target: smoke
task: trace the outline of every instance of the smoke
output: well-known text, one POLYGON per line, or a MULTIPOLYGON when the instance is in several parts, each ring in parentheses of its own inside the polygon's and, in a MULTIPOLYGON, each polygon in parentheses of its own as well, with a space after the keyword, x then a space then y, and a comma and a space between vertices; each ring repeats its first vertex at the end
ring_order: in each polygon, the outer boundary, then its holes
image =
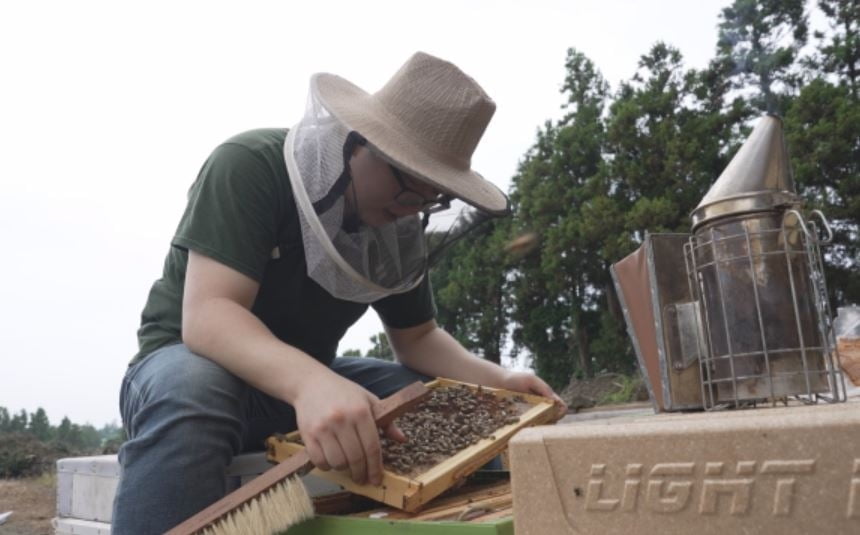
POLYGON ((724 9, 720 16, 718 54, 728 65, 728 76, 733 80, 733 84, 748 101, 761 112, 776 115, 784 113, 782 95, 787 94, 799 85, 799 75, 795 68, 795 61, 805 43, 808 31, 806 14, 803 1, 787 0, 780 2, 764 2, 756 0, 736 0, 731 6, 724 9))

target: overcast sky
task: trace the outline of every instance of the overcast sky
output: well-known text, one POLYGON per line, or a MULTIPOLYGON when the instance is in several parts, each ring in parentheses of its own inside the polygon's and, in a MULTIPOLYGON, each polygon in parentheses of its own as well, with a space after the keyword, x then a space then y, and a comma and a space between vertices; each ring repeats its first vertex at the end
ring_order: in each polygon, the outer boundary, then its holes
MULTIPOLYGON (((478 81, 497 103, 497 111, 473 160, 473 166, 506 191, 519 161, 545 120, 558 117, 566 49, 573 46, 591 58, 614 87, 634 74, 638 57, 659 39, 678 47, 691 67, 704 67, 715 51, 717 14, 730 0, 468 1, 242 2, 119 2, 33 2, 4 2, 0 8, 0 291, 0 405, 14 411, 44 407, 54 425, 66 414, 75 422, 102 425, 118 418, 118 386, 127 363, 136 350, 135 334, 148 288, 159 275, 169 242, 184 205, 186 191, 210 150, 231 135, 250 128, 293 125, 303 113, 309 75, 319 71, 335 72, 371 92, 377 89, 417 49, 451 60, 478 81)), ((348 334, 340 348, 369 348, 369 337, 382 328, 370 312, 348 334)))

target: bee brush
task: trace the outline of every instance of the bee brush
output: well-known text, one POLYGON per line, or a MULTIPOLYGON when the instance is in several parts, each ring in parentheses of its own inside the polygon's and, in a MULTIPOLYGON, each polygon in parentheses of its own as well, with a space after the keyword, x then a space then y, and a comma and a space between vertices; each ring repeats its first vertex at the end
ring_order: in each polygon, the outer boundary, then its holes
MULTIPOLYGON (((166 535, 190 535, 195 534, 224 535, 268 534, 284 530, 313 516, 313 505, 299 477, 314 468, 305 450, 301 450, 248 483, 184 521, 169 531, 166 535)), ((374 417, 378 427, 385 428, 396 418, 419 403, 429 394, 429 390, 419 381, 382 400, 374 409, 374 417)))

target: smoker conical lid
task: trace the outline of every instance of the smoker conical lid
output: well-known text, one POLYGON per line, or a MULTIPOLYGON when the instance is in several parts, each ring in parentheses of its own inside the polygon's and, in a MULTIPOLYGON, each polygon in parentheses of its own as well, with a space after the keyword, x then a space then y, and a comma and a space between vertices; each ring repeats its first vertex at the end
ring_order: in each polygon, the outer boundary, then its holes
POLYGON ((782 122, 778 117, 768 115, 761 118, 748 138, 697 207, 692 213, 693 229, 711 219, 744 213, 771 210, 776 207, 799 203, 799 198, 796 194, 783 135, 782 122))

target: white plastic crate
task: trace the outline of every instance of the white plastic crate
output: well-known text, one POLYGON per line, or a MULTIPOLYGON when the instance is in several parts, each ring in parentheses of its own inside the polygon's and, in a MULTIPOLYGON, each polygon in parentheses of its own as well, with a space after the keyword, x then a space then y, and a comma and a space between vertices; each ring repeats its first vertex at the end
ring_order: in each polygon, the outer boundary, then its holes
MULTIPOLYGON (((113 501, 119 480, 120 470, 116 454, 90 457, 64 458, 57 461, 57 508, 58 518, 54 520, 55 535, 109 535, 113 501)), ((236 456, 226 471, 227 489, 232 490, 246 483, 272 466, 266 459, 264 453, 254 453, 236 456)), ((310 494, 315 495, 330 493, 341 489, 335 485, 314 476, 306 476, 304 482, 310 494)))

